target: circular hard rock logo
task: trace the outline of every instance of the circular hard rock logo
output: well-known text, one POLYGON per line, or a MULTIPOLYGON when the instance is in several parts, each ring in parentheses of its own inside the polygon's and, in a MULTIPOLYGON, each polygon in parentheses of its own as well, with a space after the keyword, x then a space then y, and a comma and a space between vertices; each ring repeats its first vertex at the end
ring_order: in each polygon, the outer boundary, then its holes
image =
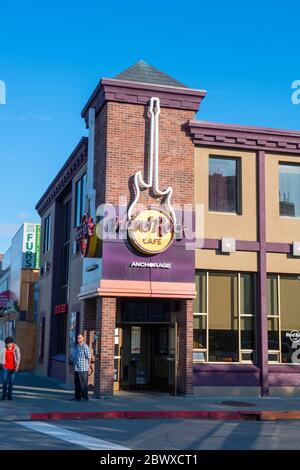
POLYGON ((164 251, 169 247, 173 240, 174 236, 174 226, 171 217, 160 209, 149 208, 141 212, 131 220, 128 229, 128 234, 132 245, 139 251, 145 254, 155 255, 164 251))
POLYGON ((300 338, 300 332, 297 330, 292 330, 291 332, 287 333, 287 335, 293 343, 294 342, 299 342, 300 338))

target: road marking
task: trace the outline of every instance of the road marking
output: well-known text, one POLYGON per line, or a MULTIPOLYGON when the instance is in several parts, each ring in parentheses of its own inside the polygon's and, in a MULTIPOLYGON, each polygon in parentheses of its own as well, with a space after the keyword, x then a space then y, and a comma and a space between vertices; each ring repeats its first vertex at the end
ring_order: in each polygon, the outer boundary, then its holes
POLYGON ((130 449, 111 442, 96 438, 66 429, 59 426, 54 425, 50 424, 40 421, 17 421, 16 424, 20 425, 34 431, 45 434, 52 437, 86 448, 90 450, 130 450, 130 449))

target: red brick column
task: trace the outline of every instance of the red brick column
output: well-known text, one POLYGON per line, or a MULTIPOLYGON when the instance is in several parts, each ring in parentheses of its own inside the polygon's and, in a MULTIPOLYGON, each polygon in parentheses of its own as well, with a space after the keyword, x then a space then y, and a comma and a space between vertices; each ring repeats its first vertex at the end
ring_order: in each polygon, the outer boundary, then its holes
POLYGON ((178 394, 189 395, 193 394, 193 300, 186 300, 181 302, 181 307, 180 312, 177 312, 178 336, 178 355, 177 378, 177 390, 178 394))
POLYGON ((96 333, 99 338, 99 353, 95 360, 94 393, 96 397, 107 396, 113 395, 114 381, 114 335, 116 320, 116 299, 112 298, 98 297, 96 301, 96 333))
MULTIPOLYGON (((88 299, 83 301, 83 314, 82 325, 81 329, 85 337, 86 342, 91 349, 92 353, 92 365, 93 371, 95 368, 93 353, 94 337, 96 329, 96 298, 88 299)), ((89 384, 92 388, 94 384, 94 372, 89 377, 89 384)))

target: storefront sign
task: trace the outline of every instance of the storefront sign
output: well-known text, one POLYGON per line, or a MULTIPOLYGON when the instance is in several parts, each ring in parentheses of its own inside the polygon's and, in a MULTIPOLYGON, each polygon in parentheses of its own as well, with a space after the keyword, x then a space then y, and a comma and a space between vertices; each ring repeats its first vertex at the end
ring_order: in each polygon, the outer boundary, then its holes
POLYGON ((55 305, 54 313, 57 314, 67 313, 68 311, 68 304, 61 304, 56 306, 55 305))
POLYGON ((131 221, 128 231, 129 238, 133 246, 139 251, 146 254, 155 254, 160 253, 166 250, 172 242, 174 237, 174 229, 172 220, 170 216, 159 209, 150 208, 141 212, 135 217, 131 221))
POLYGON ((91 216, 87 213, 85 213, 82 218, 80 226, 76 227, 75 232, 76 240, 79 245, 79 250, 82 257, 93 257, 95 253, 96 245, 97 242, 96 235, 94 235, 94 231, 95 225, 91 216))
POLYGON ((159 189, 159 129, 160 99, 157 97, 151 97, 148 112, 150 119, 150 143, 148 169, 148 181, 145 181, 141 171, 137 171, 134 178, 135 194, 135 198, 128 210, 128 219, 130 223, 128 230, 129 239, 134 247, 142 253, 151 255, 163 252, 169 247, 173 240, 174 236, 174 225, 176 222, 176 215, 171 203, 171 199, 174 189, 170 186, 164 189, 159 189), (139 212, 135 213, 140 196, 142 190, 149 190, 149 195, 155 198, 155 206, 139 212))
POLYGON ((23 249, 23 268, 30 269, 40 269, 40 224, 24 224, 23 249))
POLYGON ((35 233, 36 239, 36 250, 35 267, 36 269, 40 269, 40 258, 41 240, 41 227, 42 226, 38 225, 36 227, 36 235, 35 233))
POLYGON ((170 269, 172 268, 172 264, 170 263, 165 263, 147 262, 139 262, 135 261, 130 263, 129 266, 133 268, 137 268, 164 269, 170 269))
MULTIPOLYGON (((156 282, 179 282, 194 283, 195 277, 194 269, 195 263, 195 252, 191 249, 186 249, 188 244, 194 242, 194 238, 190 237, 188 241, 184 232, 178 231, 181 236, 177 236, 177 230, 166 235, 169 239, 170 243, 166 242, 166 249, 161 252, 155 252, 143 253, 134 246, 133 243, 124 236, 125 230, 122 228, 116 231, 117 236, 104 238, 102 245, 102 279, 113 280, 140 281, 147 282, 150 280, 156 282)), ((189 232, 193 233, 193 226, 194 222, 193 211, 185 214, 185 221, 190 221, 191 228, 189 232)), ((121 220, 125 210, 124 207, 115 206, 114 211, 118 219, 121 220)), ((178 210, 177 215, 177 226, 184 226, 186 222, 183 221, 182 215, 178 210)), ((149 234, 156 237, 156 233, 149 234)), ((141 225, 138 230, 143 230, 141 225)), ((156 227, 156 230, 161 230, 156 227)))

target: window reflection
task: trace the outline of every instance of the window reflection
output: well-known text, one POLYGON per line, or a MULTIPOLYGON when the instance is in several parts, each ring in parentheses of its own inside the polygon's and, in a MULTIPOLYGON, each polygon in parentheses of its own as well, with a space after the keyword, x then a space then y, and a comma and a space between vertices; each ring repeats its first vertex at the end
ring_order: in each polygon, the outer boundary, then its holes
POLYGON ((238 320, 237 297, 237 274, 231 274, 214 273, 209 275, 209 360, 215 362, 237 362, 239 359, 238 336, 238 320))
POLYGON ((238 193, 239 183, 239 159, 228 158, 209 157, 209 211, 227 212, 238 213, 239 211, 239 197, 238 193))
POLYGON ((295 275, 268 275, 267 289, 268 297, 268 338, 269 360, 271 362, 292 363, 292 356, 294 351, 291 331, 300 331, 300 315, 299 311, 300 299, 300 277, 295 275))
POLYGON ((253 362, 255 355, 255 289, 254 274, 250 273, 199 272, 196 275, 197 297, 194 302, 193 343, 195 363, 204 361, 229 363, 236 362, 253 362))
POLYGON ((279 212, 281 216, 300 217, 300 165, 290 164, 279 164, 279 212))

